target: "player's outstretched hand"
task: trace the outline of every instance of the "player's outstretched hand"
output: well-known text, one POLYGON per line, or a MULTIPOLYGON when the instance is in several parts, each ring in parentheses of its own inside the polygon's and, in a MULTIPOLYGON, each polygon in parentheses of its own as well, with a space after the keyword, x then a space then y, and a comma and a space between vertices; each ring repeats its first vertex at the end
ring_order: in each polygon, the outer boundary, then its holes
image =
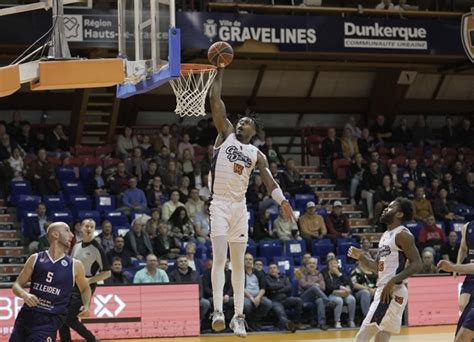
POLYGON ((24 297, 23 297, 25 304, 29 307, 35 307, 39 304, 39 300, 34 294, 26 293, 24 297))
POLYGON ((447 272, 454 272, 454 264, 451 262, 447 260, 440 260, 437 265, 438 269, 447 272))
POLYGON ((295 223, 297 222, 296 218, 294 214, 291 206, 288 201, 284 200, 281 204, 282 209, 286 217, 290 218, 294 224, 295 223))
POLYGON ((361 249, 351 246, 348 251, 348 256, 351 258, 358 260, 360 258, 362 251, 361 249))
POLYGON ((89 308, 88 308, 84 306, 82 306, 78 315, 78 317, 82 318, 86 318, 89 317, 89 308))

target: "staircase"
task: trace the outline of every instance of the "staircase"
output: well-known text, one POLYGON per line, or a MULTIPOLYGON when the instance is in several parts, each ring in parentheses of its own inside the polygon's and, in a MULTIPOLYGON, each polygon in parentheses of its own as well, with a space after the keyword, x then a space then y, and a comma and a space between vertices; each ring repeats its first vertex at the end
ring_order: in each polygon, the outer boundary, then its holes
POLYGON ((19 235, 19 227, 16 221, 15 214, 9 213, 9 210, 6 206, 4 200, 0 199, 0 284, 3 286, 11 286, 16 279, 22 268, 28 256, 24 248, 21 243, 21 239, 19 235))
POLYGON ((97 146, 107 144, 111 142, 115 134, 117 120, 120 100, 115 97, 115 88, 94 88, 88 89, 78 90, 76 94, 76 102, 73 111, 74 118, 76 118, 77 124, 75 140, 75 145, 82 145, 97 146))

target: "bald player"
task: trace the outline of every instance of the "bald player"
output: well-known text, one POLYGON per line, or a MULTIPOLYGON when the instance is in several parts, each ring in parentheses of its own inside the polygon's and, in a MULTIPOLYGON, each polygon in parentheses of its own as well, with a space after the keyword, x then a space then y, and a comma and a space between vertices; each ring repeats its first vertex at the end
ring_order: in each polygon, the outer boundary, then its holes
POLYGON ((80 317, 88 317, 91 292, 82 263, 72 258, 66 254, 69 248, 74 235, 67 224, 63 222, 54 222, 47 229, 47 238, 50 245, 49 250, 30 255, 23 269, 13 285, 13 293, 24 300, 24 304, 16 319, 10 342, 56 342, 56 333, 61 326, 66 315, 74 284, 79 288, 84 305, 79 313, 80 317), (31 281, 29 293, 23 287, 31 281))

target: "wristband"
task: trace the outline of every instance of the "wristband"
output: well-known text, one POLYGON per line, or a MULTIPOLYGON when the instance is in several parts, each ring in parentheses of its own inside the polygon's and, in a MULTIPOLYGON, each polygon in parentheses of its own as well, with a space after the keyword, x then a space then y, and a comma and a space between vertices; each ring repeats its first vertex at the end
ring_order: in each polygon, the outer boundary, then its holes
POLYGON ((272 197, 280 206, 283 201, 286 201, 286 199, 281 190, 279 187, 278 187, 274 189, 271 194, 272 197))

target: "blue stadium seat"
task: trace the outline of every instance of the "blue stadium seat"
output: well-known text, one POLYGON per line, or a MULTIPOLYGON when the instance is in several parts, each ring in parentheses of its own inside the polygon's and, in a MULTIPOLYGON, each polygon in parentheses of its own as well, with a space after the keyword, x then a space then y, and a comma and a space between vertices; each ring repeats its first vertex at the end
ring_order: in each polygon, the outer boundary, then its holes
POLYGON ((95 171, 95 167, 92 167, 89 166, 85 167, 80 167, 79 172, 79 178, 82 183, 85 184, 90 180, 95 171))
POLYGON ((345 242, 347 243, 342 243, 338 245, 336 251, 337 251, 337 255, 347 255, 347 253, 349 249, 351 246, 355 246, 359 248, 359 246, 357 243, 351 242, 345 242))
POLYGON ((301 258, 304 254, 306 251, 306 244, 305 240, 288 240, 286 241, 285 242, 285 252, 287 256, 292 256, 293 258, 298 257, 296 258, 301 258))
POLYGON ((280 242, 279 240, 266 240, 264 241, 260 241, 259 244, 259 256, 261 256, 265 257, 269 259, 276 257, 279 257, 283 255, 283 247, 280 242))
POLYGON ((294 297, 299 297, 299 283, 297 278, 291 280, 292 287, 291 296, 294 297))
POLYGON ((252 255, 255 259, 257 255, 257 246, 255 244, 251 244, 247 243, 247 247, 246 252, 247 253, 253 254, 252 255))
POLYGON ((450 221, 450 231, 454 231, 458 233, 459 234, 461 234, 462 228, 462 226, 466 223, 463 221, 450 221))
MULTIPOLYGON (((60 221, 65 222, 71 225, 73 221, 73 218, 70 212, 63 210, 64 211, 59 211, 51 212, 49 216, 49 218, 53 221, 60 221)), ((71 230, 75 228, 70 226, 71 230)))
POLYGON ((326 208, 320 208, 316 210, 316 214, 317 214, 325 218, 327 218, 325 217, 329 214, 328 213, 326 208))
POLYGON ((48 213, 56 211, 60 211, 65 210, 66 206, 65 207, 65 202, 63 197, 58 195, 46 195, 44 196, 43 197, 43 202, 45 203, 48 213))
POLYGON ((116 203, 115 196, 111 195, 103 195, 99 196, 95 196, 95 209, 99 211, 104 213, 114 211, 116 208, 116 203))
POLYGON ((100 214, 98 211, 88 210, 86 211, 79 211, 77 214, 77 218, 82 221, 83 220, 87 218, 94 220, 96 224, 96 226, 100 226, 101 222, 100 218, 100 214))
POLYGON ((83 183, 70 181, 61 183, 61 187, 63 191, 66 196, 75 195, 83 195, 84 193, 84 189, 82 184, 83 183))
POLYGON ((17 217, 19 220, 22 218, 23 212, 34 211, 35 211, 38 205, 41 201, 41 197, 39 196, 27 195, 19 195, 17 205, 17 217))
POLYGON ((15 181, 10 183, 11 203, 15 206, 17 206, 20 195, 32 195, 32 191, 30 182, 26 181, 15 181))
POLYGON ((115 211, 111 211, 113 212, 107 212, 103 215, 104 219, 110 221, 113 227, 114 234, 118 232, 116 231, 121 228, 125 228, 130 229, 130 225, 127 218, 123 212, 115 211))
POLYGON ((195 253, 196 258, 200 260, 204 260, 207 259, 207 249, 205 245, 206 244, 198 243, 196 245, 196 255, 195 253))
POLYGON ((295 208, 303 208, 303 210, 306 206, 306 203, 311 201, 316 202, 316 198, 315 194, 295 194, 295 208))
POLYGON ((268 265, 268 262, 266 257, 256 257, 254 260, 254 262, 258 260, 261 261, 262 261, 263 265, 266 266, 268 265))
POLYGON ((329 252, 334 252, 334 246, 329 239, 323 239, 321 240, 312 240, 312 254, 313 256, 317 256, 324 260, 329 252))
POLYGON ((405 226, 408 228, 415 238, 416 242, 418 242, 419 234, 422 228, 422 224, 419 222, 410 222, 405 224, 405 226))
POLYGON ((76 213, 80 211, 88 211, 92 210, 92 201, 88 195, 73 195, 69 196, 69 205, 75 214, 76 213))
POLYGON ((56 170, 56 176, 59 181, 64 183, 67 182, 74 182, 76 179, 76 174, 73 168, 69 167, 58 167, 56 170))
POLYGON ((274 256, 273 261, 276 262, 279 267, 283 267, 284 270, 286 275, 287 276, 291 278, 293 277, 294 271, 294 261, 292 257, 275 257, 274 256))

